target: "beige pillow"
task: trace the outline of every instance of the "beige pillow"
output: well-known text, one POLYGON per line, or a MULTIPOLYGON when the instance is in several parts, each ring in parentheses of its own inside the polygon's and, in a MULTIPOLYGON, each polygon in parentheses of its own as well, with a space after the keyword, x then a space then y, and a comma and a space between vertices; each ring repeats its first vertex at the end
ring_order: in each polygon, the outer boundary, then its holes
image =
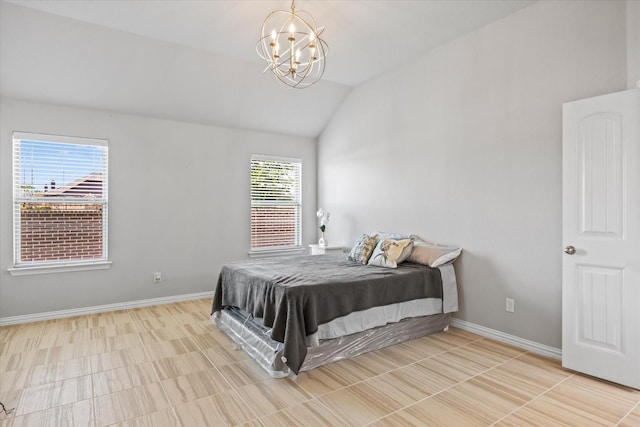
POLYGON ((429 243, 422 241, 418 241, 414 243, 411 254, 406 261, 426 265, 434 268, 456 260, 462 250, 461 248, 445 246, 429 243))
POLYGON ((396 240, 388 238, 383 238, 378 243, 369 260, 368 265, 374 265, 392 268, 397 268, 397 265, 405 261, 412 251, 413 241, 410 239, 396 240))

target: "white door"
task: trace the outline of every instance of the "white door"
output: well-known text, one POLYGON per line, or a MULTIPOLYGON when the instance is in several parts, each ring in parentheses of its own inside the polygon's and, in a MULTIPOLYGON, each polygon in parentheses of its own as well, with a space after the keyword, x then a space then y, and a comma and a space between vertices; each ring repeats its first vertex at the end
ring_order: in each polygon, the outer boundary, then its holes
POLYGON ((626 91, 563 104, 563 337, 562 362, 564 367, 635 388, 640 388, 640 89, 626 91))

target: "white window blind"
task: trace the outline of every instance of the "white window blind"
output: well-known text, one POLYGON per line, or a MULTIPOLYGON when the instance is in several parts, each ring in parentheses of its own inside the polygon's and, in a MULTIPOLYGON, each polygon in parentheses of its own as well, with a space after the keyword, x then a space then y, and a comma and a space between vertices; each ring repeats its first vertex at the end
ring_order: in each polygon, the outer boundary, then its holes
POLYGON ((13 132, 13 212, 14 238, 14 266, 18 267, 95 262, 107 260, 108 169, 108 144, 107 140, 13 132))
POLYGON ((251 160, 251 251, 260 251, 301 248, 301 160, 297 159, 257 155, 252 155, 251 160))

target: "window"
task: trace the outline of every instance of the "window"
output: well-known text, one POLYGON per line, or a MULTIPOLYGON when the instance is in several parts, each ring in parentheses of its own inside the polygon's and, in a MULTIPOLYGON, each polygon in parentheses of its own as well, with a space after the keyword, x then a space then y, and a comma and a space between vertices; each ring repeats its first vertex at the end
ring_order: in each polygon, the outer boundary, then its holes
POLYGON ((294 249, 301 248, 301 160, 260 155, 252 155, 251 160, 251 251, 258 251, 294 249))
POLYGON ((89 264, 107 260, 108 145, 105 140, 13 132, 13 212, 14 240, 14 268, 89 264))

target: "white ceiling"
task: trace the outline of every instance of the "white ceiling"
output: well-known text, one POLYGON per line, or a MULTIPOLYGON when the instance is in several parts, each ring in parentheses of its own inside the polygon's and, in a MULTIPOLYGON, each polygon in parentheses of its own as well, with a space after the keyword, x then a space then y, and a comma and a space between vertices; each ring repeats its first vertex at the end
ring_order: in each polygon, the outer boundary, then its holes
POLYGON ((313 137, 317 136, 351 88, 413 60, 436 47, 532 4, 534 0, 362 0, 340 1, 297 0, 295 9, 309 11, 325 30, 323 35, 330 49, 323 81, 306 90, 287 90, 262 73, 263 67, 254 49, 263 18, 274 9, 290 9, 289 1, 217 1, 32 0, 2 0, 2 22, 0 46, 0 89, 4 95, 177 119, 197 122, 288 133, 313 137), (278 99, 283 117, 264 114, 264 109, 273 108, 272 99, 278 99))

